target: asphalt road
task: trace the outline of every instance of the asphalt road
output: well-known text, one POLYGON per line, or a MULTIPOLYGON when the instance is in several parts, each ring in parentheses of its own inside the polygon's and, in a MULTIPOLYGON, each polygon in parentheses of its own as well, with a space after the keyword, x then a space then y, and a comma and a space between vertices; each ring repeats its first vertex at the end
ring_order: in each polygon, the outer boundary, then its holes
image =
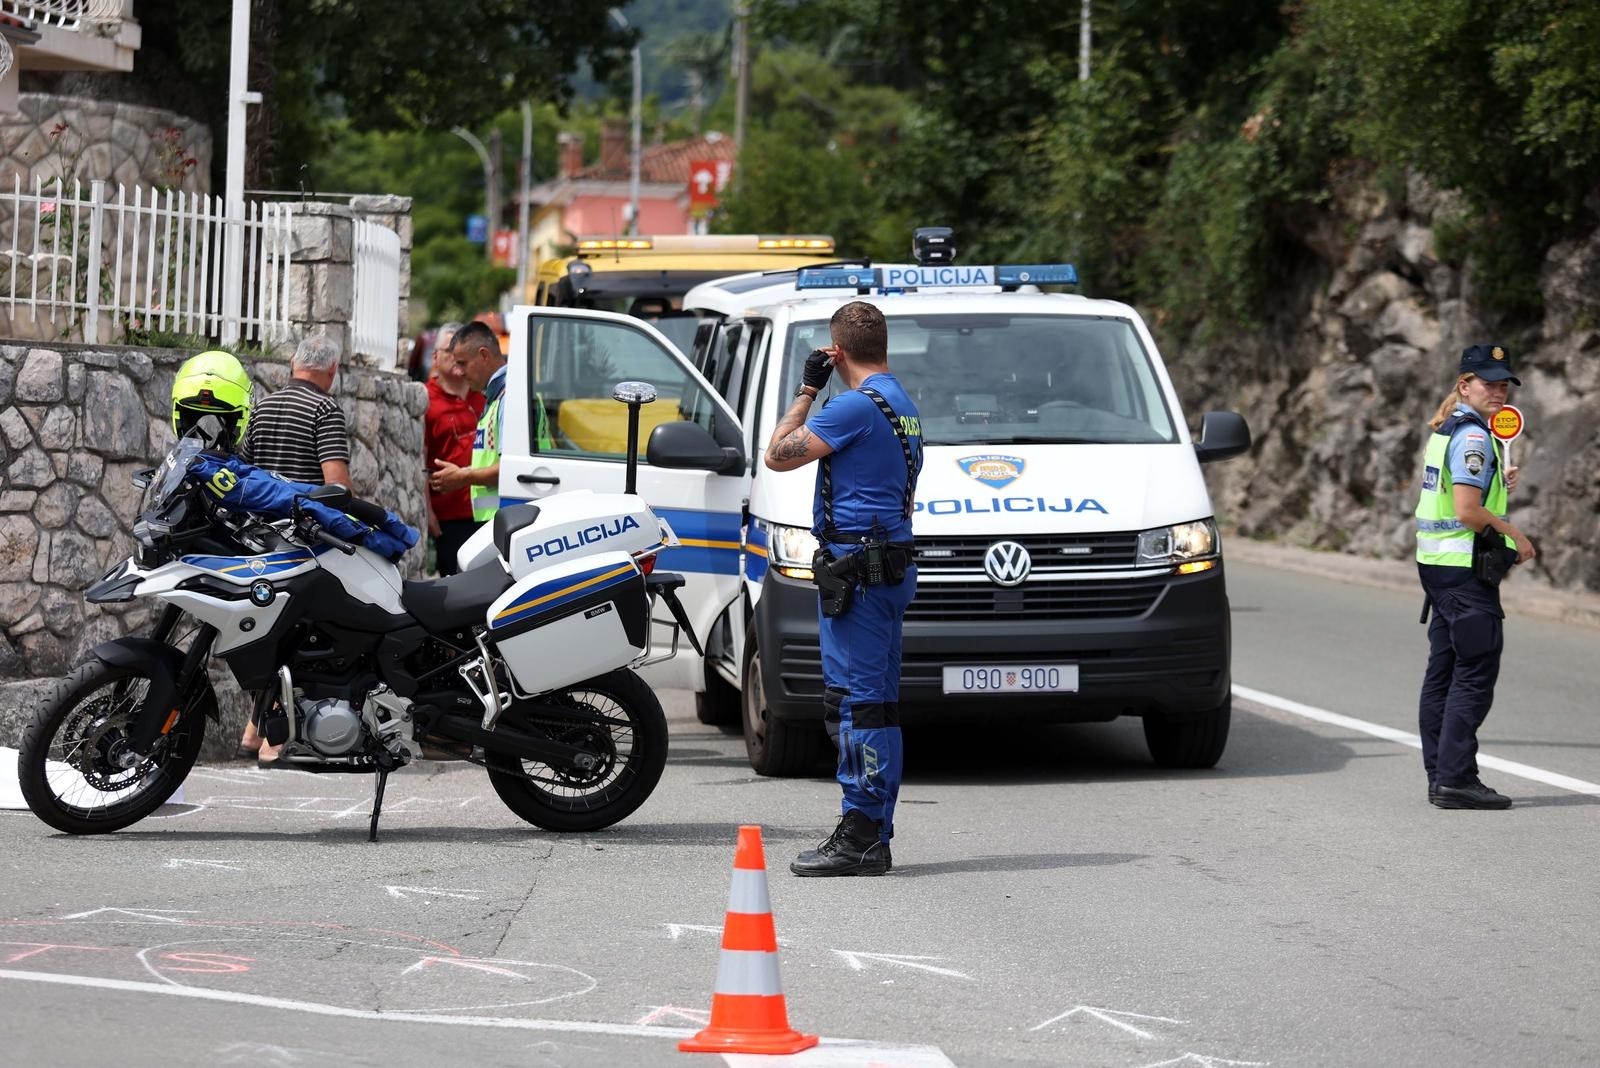
MULTIPOLYGON (((1178 774, 1151 767, 1137 723, 1029 730, 910 732, 894 874, 877 880, 793 880, 785 862, 831 827, 837 794, 830 780, 765 780, 750 774, 738 738, 696 724, 687 694, 668 694, 674 749, 662 786, 633 819, 598 835, 558 837, 512 818, 471 765, 426 763, 391 780, 381 843, 365 843, 368 780, 218 765, 198 769, 181 804, 133 829, 98 839, 58 837, 25 812, 0 812, 0 852, 10 863, 0 913, 0 1063, 38 1065, 617 1065, 695 1064, 673 1041, 706 1020, 737 824, 763 826, 790 1021, 825 1038, 819 1050, 781 1063, 821 1065, 1575 1065, 1600 1063, 1600 907, 1593 889, 1598 797, 1531 779, 1484 773, 1518 802, 1509 813, 1441 812, 1427 806, 1416 750, 1364 731, 1251 702, 1236 702, 1232 741, 1217 770, 1178 774)), ((1425 646, 1415 598, 1259 568, 1231 566, 1236 683, 1293 702, 1407 731, 1425 646)), ((1600 781, 1589 669, 1600 633, 1512 619, 1501 701, 1484 731, 1485 751, 1590 783, 1600 781)))

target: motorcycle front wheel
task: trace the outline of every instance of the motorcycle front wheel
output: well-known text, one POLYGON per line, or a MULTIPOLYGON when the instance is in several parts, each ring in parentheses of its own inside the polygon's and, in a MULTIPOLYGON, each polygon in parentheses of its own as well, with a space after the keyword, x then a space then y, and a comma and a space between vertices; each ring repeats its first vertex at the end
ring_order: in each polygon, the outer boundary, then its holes
POLYGON ((34 814, 51 827, 72 834, 108 833, 129 826, 156 810, 176 791, 196 761, 204 738, 206 716, 216 701, 208 686, 197 707, 188 708, 168 733, 159 739, 150 754, 126 767, 128 736, 152 680, 137 667, 113 665, 93 658, 57 683, 53 695, 36 711, 23 736, 18 757, 18 778, 22 796, 34 814))
POLYGON ((622 668, 542 698, 537 706, 513 705, 501 720, 523 731, 542 733, 558 741, 583 748, 596 757, 595 767, 582 771, 552 766, 486 748, 485 759, 491 784, 503 803, 517 816, 544 829, 562 832, 594 831, 611 825, 633 813, 651 794, 664 771, 669 736, 665 715, 653 690, 633 672, 622 668))

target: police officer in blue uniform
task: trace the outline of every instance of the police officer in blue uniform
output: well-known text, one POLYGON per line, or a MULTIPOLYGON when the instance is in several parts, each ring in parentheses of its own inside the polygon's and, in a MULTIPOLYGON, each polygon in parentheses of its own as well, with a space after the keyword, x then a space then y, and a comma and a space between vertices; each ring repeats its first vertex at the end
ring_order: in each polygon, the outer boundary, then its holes
POLYGON ((904 762, 898 705, 903 616, 915 592, 911 515, 916 481, 923 455, 918 409, 887 367, 887 322, 875 306, 857 300, 839 308, 830 321, 832 347, 811 352, 793 405, 776 427, 764 461, 772 470, 792 470, 819 460, 813 528, 820 545, 813 566, 819 590, 819 622, 825 692, 825 723, 839 750, 837 777, 843 792, 840 822, 830 837, 792 862, 790 871, 799 876, 883 875, 893 867, 889 844, 904 762), (835 370, 848 388, 811 415, 812 404, 835 370))
POLYGON ((1505 809, 1512 801, 1478 779, 1476 733, 1491 708, 1503 645, 1503 618, 1498 583, 1513 565, 1533 558, 1535 546, 1507 517, 1507 491, 1515 486, 1518 469, 1505 466, 1489 423, 1507 402, 1510 385, 1519 385, 1504 345, 1479 344, 1463 351, 1456 384, 1431 421, 1433 430, 1424 459, 1421 494, 1416 512, 1418 569, 1426 600, 1422 619, 1429 622, 1430 653, 1420 696, 1419 723, 1429 802, 1444 809, 1505 809))

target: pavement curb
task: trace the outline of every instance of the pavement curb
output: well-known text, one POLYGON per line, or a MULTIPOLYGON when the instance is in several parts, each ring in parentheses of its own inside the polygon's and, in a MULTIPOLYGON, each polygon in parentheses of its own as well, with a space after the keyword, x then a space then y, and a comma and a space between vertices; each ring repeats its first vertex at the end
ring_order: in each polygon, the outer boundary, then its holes
MULTIPOLYGON (((1235 535, 1224 539, 1224 558, 1271 568, 1335 579, 1351 584, 1416 594, 1420 611, 1421 591, 1414 562, 1407 560, 1383 560, 1249 539, 1235 535)), ((1540 619, 1600 629, 1600 594, 1557 590, 1516 571, 1502 583, 1502 601, 1508 616, 1540 619)))

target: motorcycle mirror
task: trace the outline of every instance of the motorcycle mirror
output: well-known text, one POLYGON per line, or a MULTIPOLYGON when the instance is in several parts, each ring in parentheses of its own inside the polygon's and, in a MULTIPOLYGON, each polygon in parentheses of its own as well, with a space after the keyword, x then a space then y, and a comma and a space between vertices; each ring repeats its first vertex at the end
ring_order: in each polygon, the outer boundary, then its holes
POLYGON ((146 489, 154 479, 156 472, 156 468, 152 467, 136 471, 131 475, 131 480, 136 487, 140 489, 146 489))
POLYGON ((613 398, 629 407, 625 492, 631 494, 636 492, 638 457, 638 430, 640 406, 657 400, 657 392, 654 386, 645 382, 629 380, 617 383, 613 391, 613 398))

